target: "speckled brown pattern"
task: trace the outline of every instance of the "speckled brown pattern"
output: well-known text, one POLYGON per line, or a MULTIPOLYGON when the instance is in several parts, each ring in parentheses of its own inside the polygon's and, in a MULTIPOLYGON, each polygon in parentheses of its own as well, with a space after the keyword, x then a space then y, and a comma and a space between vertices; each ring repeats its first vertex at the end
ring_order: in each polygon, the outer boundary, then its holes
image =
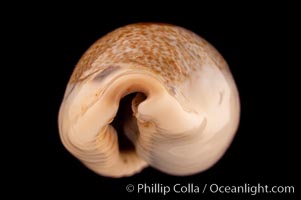
POLYGON ((78 63, 70 80, 70 83, 77 82, 85 78, 84 73, 89 70, 93 70, 95 66, 99 69, 109 67, 113 64, 120 63, 130 64, 131 67, 139 67, 150 71, 164 78, 164 82, 177 81, 183 80, 196 69, 201 67, 203 62, 209 57, 212 60, 220 67, 225 66, 224 60, 210 44, 195 34, 187 30, 180 27, 164 24, 140 23, 130 25, 117 29, 101 38, 96 42, 87 50, 78 63), (214 53, 208 56, 208 52, 214 53))

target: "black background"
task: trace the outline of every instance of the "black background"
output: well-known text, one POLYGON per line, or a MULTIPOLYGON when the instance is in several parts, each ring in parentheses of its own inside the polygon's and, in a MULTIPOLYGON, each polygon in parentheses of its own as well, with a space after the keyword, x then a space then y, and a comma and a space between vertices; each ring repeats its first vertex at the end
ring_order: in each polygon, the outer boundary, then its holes
MULTIPOLYGON (((120 194, 124 197, 143 199, 146 194, 128 193, 125 189, 126 184, 148 183, 146 184, 159 183, 172 186, 177 183, 201 185, 215 183, 222 185, 262 184, 275 185, 294 185, 298 194, 297 179, 297 163, 300 159, 300 153, 297 152, 298 142, 297 136, 300 132, 297 125, 300 118, 298 114, 297 93, 301 90, 297 88, 298 77, 296 71, 299 66, 294 48, 297 44, 294 38, 296 25, 294 11, 284 15, 280 11, 269 8, 269 14, 265 8, 255 10, 241 9, 237 12, 220 12, 208 7, 209 14, 201 12, 204 8, 197 12, 182 13, 178 11, 172 12, 126 12, 122 13, 115 11, 107 14, 102 9, 90 11, 84 8, 76 10, 69 8, 37 10, 31 16, 20 20, 28 28, 22 29, 26 52, 29 60, 28 67, 20 66, 25 72, 31 75, 27 80, 30 90, 25 97, 24 107, 26 111, 22 112, 20 117, 29 133, 21 134, 22 142, 26 146, 21 150, 26 152, 26 156, 20 156, 26 161, 21 163, 24 171, 17 170, 17 172, 26 176, 18 186, 22 187, 27 186, 31 188, 26 192, 33 194, 38 191, 45 195, 60 195, 65 194, 69 196, 86 195, 102 199, 102 195, 109 194, 111 199, 120 194), (175 24, 187 28, 200 35, 216 47, 228 63, 232 72, 240 94, 241 106, 241 119, 239 128, 232 144, 222 159, 215 165, 207 171, 189 177, 177 177, 164 174, 152 168, 147 168, 139 174, 128 178, 114 179, 99 176, 89 170, 67 152, 60 141, 57 125, 57 117, 60 104, 62 100, 65 88, 73 69, 80 57, 90 45, 105 34, 121 26, 136 22, 159 22, 175 24)), ((224 198, 223 194, 176 194, 176 199, 208 199, 212 197, 219 199, 224 198)), ((272 195, 257 195, 256 199, 269 197, 273 198, 288 199, 297 196, 290 194, 277 194, 272 195)), ((249 195, 233 195, 225 196, 240 199, 253 197, 249 195)), ((161 194, 157 194, 155 198, 160 199, 165 198, 161 194)))

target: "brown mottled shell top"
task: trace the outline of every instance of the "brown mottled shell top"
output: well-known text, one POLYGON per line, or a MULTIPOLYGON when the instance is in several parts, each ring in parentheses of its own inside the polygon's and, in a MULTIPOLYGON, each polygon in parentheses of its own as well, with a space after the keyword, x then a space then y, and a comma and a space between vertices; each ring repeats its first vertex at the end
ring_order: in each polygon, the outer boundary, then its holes
POLYGON ((118 63, 128 63, 134 68, 141 68, 149 70, 159 76, 164 77, 164 81, 169 82, 182 81, 193 72, 209 59, 213 61, 221 68, 226 66, 224 60, 220 55, 210 44, 193 33, 183 28, 165 24, 139 23, 117 29, 101 38, 96 42, 87 50, 78 63, 72 76, 69 82, 73 83, 84 79, 87 74, 92 74, 94 65, 99 70, 118 63))

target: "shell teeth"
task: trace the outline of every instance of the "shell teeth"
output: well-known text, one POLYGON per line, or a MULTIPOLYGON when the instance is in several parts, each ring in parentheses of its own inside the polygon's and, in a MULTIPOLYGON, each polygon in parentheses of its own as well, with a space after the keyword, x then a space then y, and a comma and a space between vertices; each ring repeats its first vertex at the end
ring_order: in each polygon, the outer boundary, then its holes
POLYGON ((203 39, 190 31, 183 28, 171 25, 151 24, 135 24, 126 26, 113 31, 96 42, 85 53, 79 61, 69 81, 59 113, 59 128, 60 136, 64 146, 87 167, 100 175, 118 178, 136 174, 146 167, 151 166, 163 172, 173 175, 189 175, 201 172, 209 168, 221 158, 232 141, 239 123, 240 108, 238 92, 234 81, 226 62, 216 49, 203 39), (123 146, 127 142, 131 142, 130 149, 123 146))

